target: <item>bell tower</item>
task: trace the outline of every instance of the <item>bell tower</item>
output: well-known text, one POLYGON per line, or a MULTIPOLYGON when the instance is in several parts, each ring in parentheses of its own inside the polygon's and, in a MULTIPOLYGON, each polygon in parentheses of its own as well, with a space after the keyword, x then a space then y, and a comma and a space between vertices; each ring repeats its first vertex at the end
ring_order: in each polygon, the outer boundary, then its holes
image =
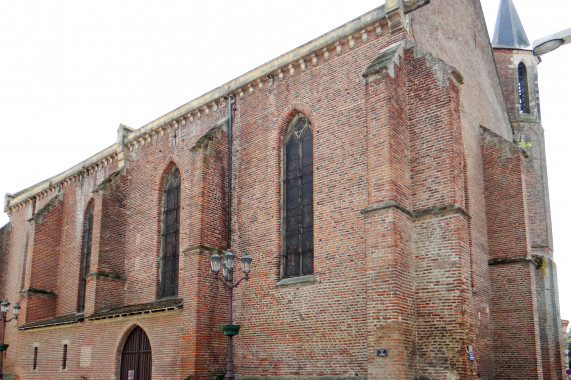
POLYGON ((514 143, 520 146, 524 151, 523 183, 525 194, 525 215, 529 236, 531 255, 537 268, 529 280, 531 287, 536 289, 535 304, 537 308, 538 336, 520 337, 520 339, 539 341, 541 359, 538 368, 544 379, 560 379, 562 375, 562 355, 559 332, 561 324, 558 303, 556 271, 553 255, 552 235, 545 153, 544 132, 541 122, 537 69, 540 59, 534 56, 522 24, 512 0, 501 0, 496 23, 492 45, 506 105, 512 127, 514 143))
MULTIPOLYGON (((492 44, 506 103, 512 126, 518 122, 540 122, 540 111, 537 81, 537 65, 540 60, 533 55, 529 41, 512 0, 501 0, 496 23, 492 44)), ((518 132, 514 127, 517 136, 518 132)))

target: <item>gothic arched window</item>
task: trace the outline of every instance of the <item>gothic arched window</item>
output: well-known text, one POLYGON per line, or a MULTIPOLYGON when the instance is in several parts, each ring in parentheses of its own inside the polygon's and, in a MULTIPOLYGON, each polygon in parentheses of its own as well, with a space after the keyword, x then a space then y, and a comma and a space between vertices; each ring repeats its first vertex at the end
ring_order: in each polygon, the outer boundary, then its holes
POLYGON ((284 157, 283 190, 284 194, 283 215, 284 240, 283 245, 283 277, 292 277, 313 274, 313 138, 311 122, 304 114, 298 114, 291 122, 284 138, 284 157))
POLYGON ((179 246, 180 199, 180 173, 177 167, 173 167, 166 176, 163 189, 162 222, 162 241, 160 277, 160 298, 174 296, 178 295, 179 246))
POLYGON ((520 62, 518 66, 518 80, 519 86, 518 90, 519 94, 519 103, 521 112, 528 114, 530 113, 529 94, 529 90, 527 73, 527 69, 524 63, 520 62))
POLYGON ((77 312, 83 312, 85 307, 86 281, 86 277, 89 272, 90 268, 91 251, 92 241, 93 217, 93 202, 88 208, 84 215, 83 223, 82 242, 80 261, 80 274, 78 291, 77 312))

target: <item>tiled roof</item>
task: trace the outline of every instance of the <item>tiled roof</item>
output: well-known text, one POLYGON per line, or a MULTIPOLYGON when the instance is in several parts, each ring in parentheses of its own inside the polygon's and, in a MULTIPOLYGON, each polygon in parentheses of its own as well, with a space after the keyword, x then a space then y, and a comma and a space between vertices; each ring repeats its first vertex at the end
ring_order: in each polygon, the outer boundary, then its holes
POLYGON ((183 306, 182 299, 176 298, 170 298, 142 304, 123 306, 115 308, 98 311, 87 317, 88 320, 94 320, 114 318, 138 314, 143 314, 171 310, 182 309, 183 306))
POLYGON ((84 319, 83 313, 79 314, 72 314, 60 316, 53 318, 45 319, 31 322, 18 327, 21 331, 22 330, 60 325, 69 324, 80 322, 84 319))

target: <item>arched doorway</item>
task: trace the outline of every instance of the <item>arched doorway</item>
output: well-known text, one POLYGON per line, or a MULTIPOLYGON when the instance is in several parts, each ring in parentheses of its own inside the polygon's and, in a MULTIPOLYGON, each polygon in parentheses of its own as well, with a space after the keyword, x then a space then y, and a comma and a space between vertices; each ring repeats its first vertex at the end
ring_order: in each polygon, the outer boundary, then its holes
POLYGON ((151 380, 152 366, 152 355, 150 342, 144 330, 140 327, 136 327, 130 334, 126 340, 122 352, 121 359, 120 380, 151 380))

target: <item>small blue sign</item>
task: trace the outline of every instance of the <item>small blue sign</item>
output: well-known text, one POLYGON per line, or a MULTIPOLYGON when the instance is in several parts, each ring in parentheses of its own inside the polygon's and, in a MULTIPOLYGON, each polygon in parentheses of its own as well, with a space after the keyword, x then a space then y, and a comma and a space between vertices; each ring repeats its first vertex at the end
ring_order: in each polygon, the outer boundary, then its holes
POLYGON ((571 369, 567 369, 566 372, 567 375, 571 375, 571 369))
POLYGON ((474 347, 470 345, 469 347, 468 345, 468 350, 469 360, 471 361, 475 361, 475 356, 473 348, 474 347))
POLYGON ((377 352, 377 356, 380 357, 387 357, 388 355, 388 349, 378 349, 377 352))

